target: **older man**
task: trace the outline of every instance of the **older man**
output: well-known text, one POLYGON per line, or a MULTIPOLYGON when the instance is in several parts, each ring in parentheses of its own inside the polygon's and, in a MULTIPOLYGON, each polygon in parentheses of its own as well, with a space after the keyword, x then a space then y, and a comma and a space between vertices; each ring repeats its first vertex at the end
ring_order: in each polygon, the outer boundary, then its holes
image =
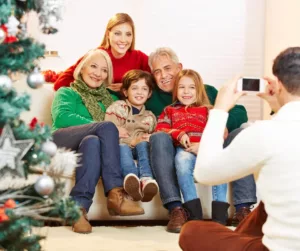
MULTIPOLYGON (((180 232, 182 225, 187 221, 188 217, 183 207, 181 200, 181 196, 175 172, 174 160, 175 150, 172 143, 171 137, 164 133, 160 132, 152 135, 150 139, 151 151, 150 155, 153 171, 160 188, 160 193, 163 204, 169 210, 170 220, 167 227, 167 231, 176 233, 180 232)), ((157 117, 162 112, 164 108, 172 103, 172 93, 176 76, 182 68, 182 64, 179 61, 177 56, 174 51, 169 48, 159 48, 149 56, 149 65, 157 84, 156 88, 153 92, 152 96, 146 104, 146 108, 152 111, 157 117)), ((236 225, 246 216, 250 213, 250 206, 256 202, 256 186, 252 175, 233 182, 233 192, 234 204, 236 208, 236 213, 233 220, 236 225)), ((229 111, 229 118, 227 124, 227 128, 230 134, 224 143, 225 148, 231 142, 241 129, 236 130, 242 123, 247 122, 247 114, 245 108, 239 104, 229 111)), ((205 84, 206 91, 212 105, 214 104, 218 91, 213 87, 205 84)), ((213 215, 219 217, 223 216, 216 214, 223 214, 225 218, 225 209, 218 208, 218 204, 213 204, 213 215)), ((193 205, 184 205, 192 210, 193 205)), ((202 218, 201 214, 198 218, 202 218)))

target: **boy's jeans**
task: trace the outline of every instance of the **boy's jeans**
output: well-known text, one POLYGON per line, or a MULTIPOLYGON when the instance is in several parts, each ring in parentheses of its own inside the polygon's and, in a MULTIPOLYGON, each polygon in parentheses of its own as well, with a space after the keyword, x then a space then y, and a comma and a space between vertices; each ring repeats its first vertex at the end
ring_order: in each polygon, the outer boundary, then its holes
MULTIPOLYGON (((181 147, 176 147, 175 164, 176 172, 179 185, 184 201, 185 202, 193 200, 198 197, 194 180, 193 172, 195 167, 196 157, 193 153, 187 152, 181 147)), ((223 185, 212 186, 212 195, 213 201, 218 201, 227 202, 227 197, 226 199, 227 191, 227 184, 221 184, 223 185)))
POLYGON ((132 173, 138 176, 137 177, 141 178, 145 177, 149 177, 153 178, 153 177, 150 165, 149 154, 149 143, 145 141, 138 143, 134 148, 130 148, 127 144, 120 144, 120 158, 121 166, 123 177, 131 173, 132 173), (137 161, 137 167, 134 161, 135 158, 137 161))

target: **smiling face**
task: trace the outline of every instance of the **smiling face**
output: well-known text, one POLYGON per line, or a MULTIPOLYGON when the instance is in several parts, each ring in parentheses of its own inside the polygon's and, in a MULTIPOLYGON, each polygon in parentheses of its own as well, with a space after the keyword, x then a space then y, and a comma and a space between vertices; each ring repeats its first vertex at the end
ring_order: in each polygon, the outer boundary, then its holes
POLYGON ((133 40, 133 31, 131 25, 128 23, 122 23, 124 24, 117 25, 112 28, 108 33, 109 45, 110 43, 112 53, 115 58, 119 58, 123 57, 130 48, 133 40))
POLYGON ((124 94, 127 98, 131 105, 139 109, 140 110, 143 106, 151 94, 151 92, 148 85, 146 84, 146 80, 144 79, 140 79, 137 81, 132 83, 128 89, 126 90, 124 90, 124 94))
POLYGON ((102 55, 98 53, 93 55, 92 55, 90 59, 86 61, 85 65, 82 67, 81 72, 81 76, 84 82, 91 88, 96 88, 101 86, 103 82, 107 79, 108 75, 108 66, 106 61, 103 55, 102 55))
POLYGON ((196 86, 192 78, 184 76, 179 80, 178 84, 177 97, 177 98, 182 104, 187 106, 192 104, 195 103, 197 98, 196 93, 196 86))
POLYGON ((152 69, 153 67, 152 73, 155 79, 157 84, 160 89, 166 92, 172 92, 174 87, 175 81, 175 79, 177 75, 182 68, 182 64, 173 62, 171 58, 166 55, 159 55, 153 60, 152 65, 152 69))

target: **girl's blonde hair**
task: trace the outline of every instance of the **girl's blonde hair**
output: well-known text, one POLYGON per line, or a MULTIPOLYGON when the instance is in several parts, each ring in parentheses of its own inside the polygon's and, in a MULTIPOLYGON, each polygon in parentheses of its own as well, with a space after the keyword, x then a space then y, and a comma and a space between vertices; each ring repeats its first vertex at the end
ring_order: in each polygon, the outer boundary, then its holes
POLYGON ((73 76, 75 80, 79 79, 81 76, 81 72, 82 68, 84 68, 91 58, 93 56, 97 54, 103 56, 105 60, 106 60, 108 73, 107 78, 104 82, 103 84, 106 86, 112 84, 113 80, 113 72, 112 63, 110 58, 107 52, 103 50, 99 49, 93 49, 86 53, 80 62, 77 66, 74 71, 73 76))
POLYGON ((127 23, 131 26, 132 30, 132 37, 133 37, 131 45, 129 49, 130 50, 134 50, 135 48, 135 28, 134 23, 131 17, 126 13, 116 13, 108 22, 103 39, 100 46, 106 49, 108 49, 110 46, 108 34, 115 26, 122 24, 127 23))
POLYGON ((188 77, 192 79, 195 84, 196 92, 196 101, 190 106, 205 106, 208 108, 212 108, 212 106, 207 95, 203 81, 201 77, 196 71, 189 69, 182 69, 178 74, 175 80, 175 83, 173 91, 173 102, 179 101, 178 100, 177 96, 178 92, 178 87, 180 80, 184 77, 188 77))

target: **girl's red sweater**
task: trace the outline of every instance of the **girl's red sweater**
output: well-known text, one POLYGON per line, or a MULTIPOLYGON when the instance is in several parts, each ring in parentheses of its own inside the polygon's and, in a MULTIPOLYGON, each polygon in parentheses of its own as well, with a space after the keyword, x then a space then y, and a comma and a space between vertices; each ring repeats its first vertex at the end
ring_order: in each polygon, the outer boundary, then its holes
POLYGON ((170 106, 167 106, 159 117, 157 125, 155 131, 162 131, 170 134, 175 144, 175 145, 179 145, 180 140, 183 135, 186 134, 190 137, 190 142, 200 142, 202 134, 206 125, 208 118, 208 108, 203 106, 199 107, 187 107, 178 103, 170 106))

